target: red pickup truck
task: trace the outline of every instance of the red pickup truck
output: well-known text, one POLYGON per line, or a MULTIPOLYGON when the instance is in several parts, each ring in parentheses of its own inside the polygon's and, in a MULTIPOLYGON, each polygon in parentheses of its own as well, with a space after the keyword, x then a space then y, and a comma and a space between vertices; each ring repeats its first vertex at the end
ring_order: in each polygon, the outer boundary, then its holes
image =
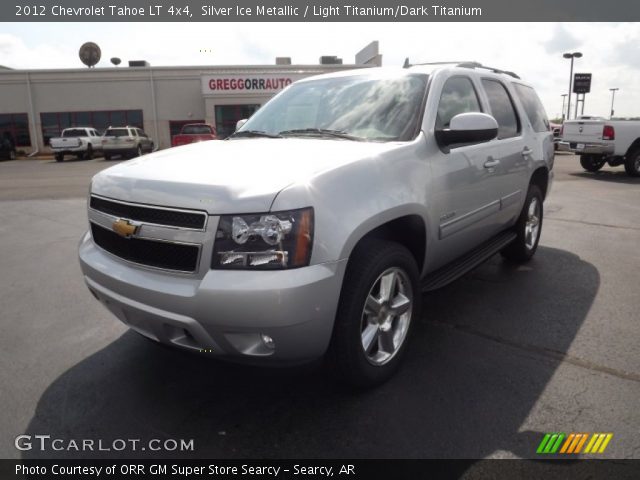
POLYGON ((213 140, 217 139, 216 131, 214 127, 208 124, 201 123, 195 124, 185 124, 178 135, 173 136, 172 141, 172 147, 174 147, 202 141, 213 140))

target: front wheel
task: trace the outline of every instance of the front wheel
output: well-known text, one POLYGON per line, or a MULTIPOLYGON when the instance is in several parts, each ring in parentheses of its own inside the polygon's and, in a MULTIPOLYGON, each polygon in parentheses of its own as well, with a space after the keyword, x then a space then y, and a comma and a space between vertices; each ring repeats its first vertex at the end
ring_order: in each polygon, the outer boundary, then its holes
POLYGON ((62 162, 64 158, 64 154, 60 153, 56 153, 55 156, 56 163, 57 162, 62 162))
POLYGON ((628 175, 634 177, 640 177, 640 150, 636 150, 626 157, 625 162, 625 170, 628 175))
POLYGON ((517 235, 516 239, 501 251, 501 255, 509 260, 520 263, 528 262, 536 252, 538 245, 542 227, 543 215, 543 197, 541 191, 537 185, 530 185, 524 205, 515 227, 515 230, 517 235))
POLYGON ((90 143, 87 147, 87 149, 84 155, 84 159, 89 160, 93 159, 94 154, 93 153, 93 149, 91 144, 90 143))
POLYGON ((581 155, 580 160, 581 166, 586 170, 590 172, 595 172, 600 170, 604 166, 605 162, 604 158, 594 155, 581 155))
POLYGON ((420 310, 419 274, 415 259, 405 247, 394 242, 372 239, 363 241, 356 249, 350 258, 342 289, 339 306, 328 356, 331 368, 343 382, 355 387, 371 387, 381 384, 392 376, 400 364, 405 352, 412 324, 417 320, 420 310))
POLYGON ((9 160, 15 160, 16 158, 16 151, 14 150, 10 150, 9 155, 9 160))

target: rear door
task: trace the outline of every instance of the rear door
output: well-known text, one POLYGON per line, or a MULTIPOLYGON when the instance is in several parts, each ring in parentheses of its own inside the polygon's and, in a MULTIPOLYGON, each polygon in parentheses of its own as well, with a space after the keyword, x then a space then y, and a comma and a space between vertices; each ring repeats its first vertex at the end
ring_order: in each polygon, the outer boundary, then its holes
POLYGON ((497 138, 490 143, 493 148, 492 153, 496 165, 493 167, 491 187, 500 203, 500 211, 496 218, 498 228, 504 227, 519 214, 520 205, 526 195, 527 175, 527 164, 534 152, 532 141, 526 142, 523 133, 522 121, 516 109, 512 95, 505 83, 495 78, 482 78, 481 82, 489 107, 489 113, 496 119, 499 128, 497 138))

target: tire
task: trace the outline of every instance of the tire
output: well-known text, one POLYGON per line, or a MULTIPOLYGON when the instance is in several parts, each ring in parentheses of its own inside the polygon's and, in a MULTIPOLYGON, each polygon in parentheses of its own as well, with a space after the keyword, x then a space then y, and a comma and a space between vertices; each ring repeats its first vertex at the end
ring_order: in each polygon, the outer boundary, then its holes
POLYGON ((56 153, 55 156, 56 163, 57 162, 62 162, 64 158, 64 154, 60 153, 56 153))
POLYGON ((152 153, 154 150, 154 143, 152 143, 150 144, 149 153, 152 153))
POLYGON ((142 147, 143 146, 139 145, 138 144, 135 156, 138 157, 142 156, 143 152, 142 147))
POLYGON ((626 157, 624 165, 626 173, 630 176, 635 177, 640 177, 640 150, 636 150, 626 157))
POLYGON ((524 205, 516 224, 515 229, 517 236, 515 240, 501 251, 502 256, 511 261, 518 263, 523 263, 529 261, 533 256, 537 249, 542 228, 543 220, 543 197, 540 188, 536 185, 530 185, 524 205))
POLYGON ((103 156, 105 160, 111 160, 111 154, 107 153, 106 154, 105 152, 103 156))
POLYGON ((604 166, 605 162, 604 158, 599 156, 593 155, 580 155, 580 164, 585 170, 590 172, 594 172, 598 171, 604 166))
POLYGON ((330 369, 344 383, 352 387, 367 388, 381 384, 390 378, 398 368, 405 353, 412 326, 419 318, 421 299, 418 268, 412 254, 403 246, 394 242, 371 239, 364 241, 356 248, 349 261, 343 284, 333 332, 327 358, 330 369), (398 303, 402 302, 400 314, 394 315, 392 305, 394 301, 398 303), (383 283, 391 287, 387 296, 381 291, 383 283), (388 298, 381 303, 380 298, 388 298), (370 347, 365 350, 365 342, 370 347), (371 300, 367 307, 367 299, 371 300))
POLYGON ((89 160, 93 159, 94 154, 93 152, 93 148, 91 144, 89 144, 88 146, 87 144, 87 149, 83 157, 84 159, 89 160))
POLYGON ((10 150, 8 157, 9 160, 15 160, 16 158, 16 151, 14 150, 10 150))

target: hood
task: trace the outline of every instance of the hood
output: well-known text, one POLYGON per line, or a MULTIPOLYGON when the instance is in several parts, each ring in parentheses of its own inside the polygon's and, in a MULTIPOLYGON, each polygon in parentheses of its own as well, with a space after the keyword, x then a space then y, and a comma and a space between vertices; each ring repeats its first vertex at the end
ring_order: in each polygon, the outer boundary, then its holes
POLYGON ((398 145, 391 143, 357 142, 345 140, 302 138, 267 139, 251 138, 223 141, 208 141, 172 148, 140 157, 109 168, 97 174, 92 181, 92 193, 120 200, 172 207, 205 210, 212 214, 255 213, 268 211, 276 195, 285 187, 300 182, 309 182, 317 175, 355 161, 372 158, 398 145))

